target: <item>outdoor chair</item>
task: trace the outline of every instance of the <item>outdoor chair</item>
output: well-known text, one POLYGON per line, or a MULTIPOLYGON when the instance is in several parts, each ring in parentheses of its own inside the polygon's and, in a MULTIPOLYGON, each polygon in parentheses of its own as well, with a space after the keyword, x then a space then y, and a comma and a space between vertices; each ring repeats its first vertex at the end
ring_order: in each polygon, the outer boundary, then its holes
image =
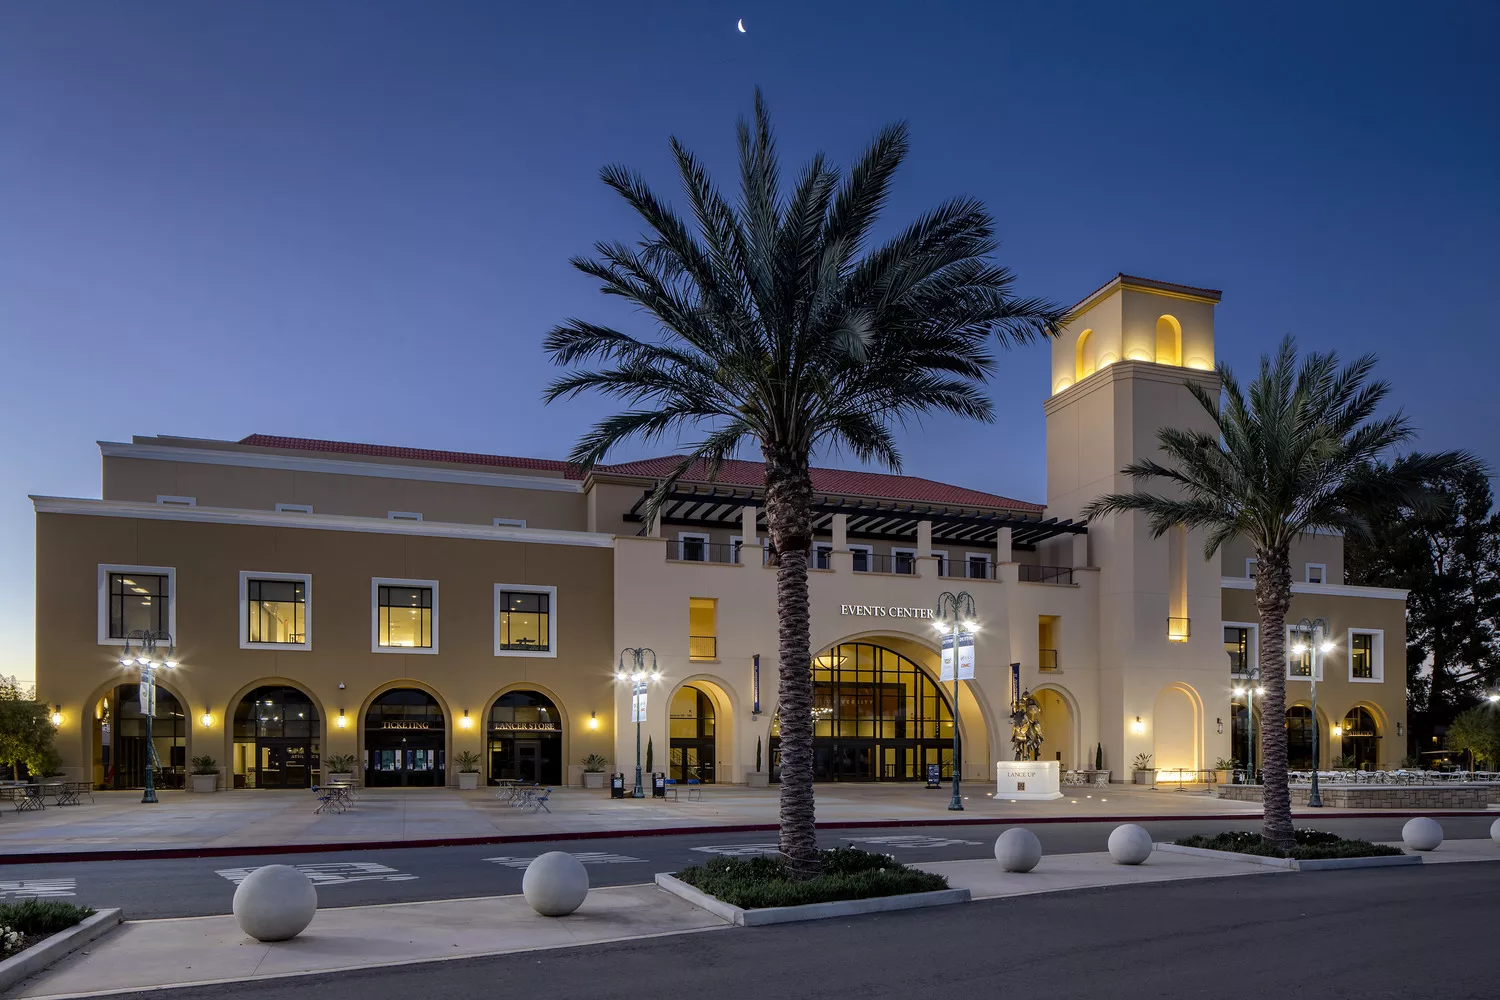
POLYGON ((533 793, 530 797, 529 804, 533 813, 540 811, 547 811, 550 815, 550 809, 547 803, 553 789, 549 788, 539 794, 533 793))
POLYGON ((677 780, 672 778, 666 778, 665 781, 663 798, 667 797, 667 793, 670 793, 670 797, 674 800, 679 799, 679 790, 677 780))
POLYGON ((702 801, 702 789, 700 779, 691 778, 687 780, 688 790, 688 800, 692 802, 695 798, 699 801, 702 801))
POLYGON ((319 814, 329 809, 339 812, 343 812, 344 806, 343 797, 336 788, 329 786, 314 786, 312 790, 318 804, 314 812, 319 814))

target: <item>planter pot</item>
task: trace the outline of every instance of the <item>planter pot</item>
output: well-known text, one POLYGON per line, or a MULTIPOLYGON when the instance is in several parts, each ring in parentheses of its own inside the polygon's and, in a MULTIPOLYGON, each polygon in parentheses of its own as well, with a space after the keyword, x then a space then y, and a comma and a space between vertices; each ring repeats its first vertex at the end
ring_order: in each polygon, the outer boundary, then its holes
POLYGON ((747 778, 747 785, 750 787, 767 787, 769 776, 768 772, 748 772, 746 776, 747 778))
POLYGON ((1234 779, 1234 773, 1232 770, 1224 769, 1215 772, 1215 783, 1220 784, 1230 784, 1234 779))
POLYGON ((1153 769, 1149 770, 1137 770, 1133 771, 1133 783, 1139 785, 1154 785, 1155 781, 1156 771, 1153 769))
POLYGON ((326 783, 340 783, 352 785, 355 783, 353 772, 331 772, 323 776, 326 783))
POLYGON ((211 793, 216 791, 218 779, 218 774, 194 774, 190 776, 192 793, 211 793))
POLYGON ((460 790, 476 790, 478 786, 478 782, 479 776, 478 772, 460 772, 457 774, 458 782, 458 786, 460 790))
POLYGON ((585 771, 582 775, 582 783, 584 788, 589 789, 603 789, 606 776, 604 772, 593 772, 585 771))

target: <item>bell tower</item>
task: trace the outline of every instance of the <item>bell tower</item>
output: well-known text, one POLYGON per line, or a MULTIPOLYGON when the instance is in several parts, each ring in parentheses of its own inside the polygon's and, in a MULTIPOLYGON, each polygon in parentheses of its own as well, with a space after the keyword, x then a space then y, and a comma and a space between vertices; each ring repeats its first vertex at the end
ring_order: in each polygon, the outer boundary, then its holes
MULTIPOLYGON (((1218 732, 1217 720, 1228 716, 1227 671, 1222 643, 1220 559, 1205 560, 1201 534, 1178 528, 1154 539, 1144 516, 1126 512, 1089 524, 1089 565, 1099 568, 1097 695, 1099 732, 1110 770, 1124 774, 1137 754, 1151 754, 1156 769, 1203 770, 1218 756, 1229 756, 1229 737, 1218 732)), ((1214 310, 1221 292, 1119 274, 1073 307, 1063 332, 1052 344, 1051 396, 1046 400, 1048 517, 1076 518, 1085 506, 1103 494, 1133 492, 1138 486, 1120 470, 1141 458, 1161 458, 1157 431, 1167 427, 1213 431, 1214 424, 1185 384, 1190 381, 1215 394, 1220 386, 1214 370, 1214 310)), ((1170 489, 1170 484, 1154 483, 1151 490, 1170 489)))

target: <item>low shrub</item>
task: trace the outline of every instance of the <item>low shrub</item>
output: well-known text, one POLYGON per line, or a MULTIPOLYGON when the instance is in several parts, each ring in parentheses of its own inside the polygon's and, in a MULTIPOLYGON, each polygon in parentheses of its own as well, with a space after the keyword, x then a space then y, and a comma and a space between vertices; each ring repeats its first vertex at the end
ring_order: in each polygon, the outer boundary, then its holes
POLYGON ((92 908, 64 902, 30 899, 11 903, 0 903, 0 958, 8 957, 55 933, 73 927, 94 913, 92 908))
POLYGON ((1402 855, 1402 851, 1395 847, 1374 844, 1363 840, 1346 839, 1325 831, 1295 830, 1296 845, 1289 851, 1283 851, 1257 833, 1240 831, 1209 835, 1196 835, 1178 839, 1175 844, 1182 846, 1277 858, 1289 857, 1299 860, 1388 856, 1402 855))
POLYGON ((942 890, 949 887, 946 877, 907 867, 887 855, 870 853, 850 847, 821 851, 822 873, 810 880, 798 880, 787 870, 779 857, 719 858, 680 871, 676 877, 707 894, 744 909, 789 906, 942 890))

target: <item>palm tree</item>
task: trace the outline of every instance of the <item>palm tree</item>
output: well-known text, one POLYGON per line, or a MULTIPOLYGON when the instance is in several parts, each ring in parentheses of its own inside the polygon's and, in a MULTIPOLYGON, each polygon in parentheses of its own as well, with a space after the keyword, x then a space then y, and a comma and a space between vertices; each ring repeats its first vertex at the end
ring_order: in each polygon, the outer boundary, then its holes
POLYGON ((871 247, 871 232, 909 143, 904 122, 885 127, 845 177, 819 153, 784 194, 768 111, 757 89, 753 122, 738 122, 740 199, 731 206, 695 155, 673 138, 671 146, 695 225, 689 225, 636 174, 618 165, 603 168, 601 178, 639 214, 647 230, 635 248, 618 242, 596 244, 594 258, 574 258, 572 265, 653 319, 657 335, 644 339, 575 318, 550 331, 545 348, 559 366, 595 362, 595 369, 569 371, 545 390, 549 403, 591 390, 628 402, 630 409, 601 420, 579 441, 569 460, 591 467, 627 439, 658 440, 669 434, 702 435, 651 496, 649 519, 685 470, 702 460, 710 480, 741 445, 757 446, 765 462, 765 509, 777 579, 781 751, 780 848, 791 869, 807 874, 818 868, 812 781, 812 688, 807 572, 812 539, 810 459, 815 452, 845 450, 859 460, 898 469, 902 463, 892 427, 936 410, 988 422, 993 414, 982 384, 995 368, 989 337, 1009 346, 1056 334, 1062 315, 1052 304, 1012 295, 1013 274, 987 259, 997 246, 992 221, 982 205, 966 198, 945 202, 879 246, 871 247))
MULTIPOLYGON (((1294 537, 1322 529, 1362 535, 1369 517, 1394 500, 1426 510, 1436 499, 1422 488, 1424 478, 1478 464, 1467 453, 1411 454, 1390 465, 1376 460, 1415 434, 1403 414, 1375 415, 1390 385, 1368 379, 1376 360, 1367 354, 1341 369, 1336 353, 1311 353, 1299 363, 1294 341, 1287 337, 1274 357, 1265 356, 1247 394, 1225 366, 1218 367, 1223 399, 1191 382, 1185 383, 1214 422, 1217 434, 1163 427, 1157 435, 1167 465, 1146 458, 1121 471, 1138 482, 1164 481, 1170 488, 1166 493, 1137 492, 1102 496, 1083 510, 1088 519, 1131 510, 1145 514, 1155 538, 1177 525, 1206 531, 1205 558, 1212 558, 1223 543, 1238 536, 1252 541, 1256 551, 1255 597, 1260 629, 1259 671, 1266 690, 1262 707, 1266 720, 1284 719, 1286 666, 1285 621, 1291 601, 1290 546, 1294 537)), ((1263 729, 1264 838, 1288 848, 1293 840, 1287 773, 1287 734, 1274 720, 1263 729)))

